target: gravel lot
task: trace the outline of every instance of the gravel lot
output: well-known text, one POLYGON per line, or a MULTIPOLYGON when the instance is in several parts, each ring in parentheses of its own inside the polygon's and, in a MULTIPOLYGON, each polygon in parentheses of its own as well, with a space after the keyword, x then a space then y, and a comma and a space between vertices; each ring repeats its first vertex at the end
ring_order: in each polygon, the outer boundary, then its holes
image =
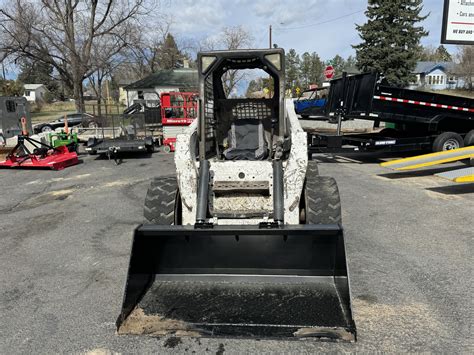
POLYGON ((154 338, 143 336, 116 336, 114 322, 120 310, 133 229, 142 219, 142 206, 149 180, 155 176, 172 174, 174 170, 172 155, 157 153, 150 158, 127 159, 120 166, 96 157, 82 156, 83 164, 60 171, 0 171, 2 194, 0 201, 0 353, 184 353, 233 353, 264 352, 313 353, 317 351, 363 352, 371 351, 408 352, 473 353, 473 238, 474 184, 455 185, 432 176, 433 170, 409 174, 394 174, 377 166, 380 156, 320 157, 320 173, 335 176, 341 191, 348 263, 350 269, 354 316, 358 331, 358 343, 351 344, 304 341, 263 341, 226 339, 154 338))

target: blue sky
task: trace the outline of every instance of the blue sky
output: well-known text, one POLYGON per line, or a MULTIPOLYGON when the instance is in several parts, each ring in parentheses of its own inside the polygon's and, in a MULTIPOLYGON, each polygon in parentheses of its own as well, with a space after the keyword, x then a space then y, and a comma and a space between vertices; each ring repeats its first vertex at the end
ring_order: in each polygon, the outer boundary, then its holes
MULTIPOLYGON (((367 6, 367 0, 302 0, 296 1, 274 0, 183 0, 177 1, 165 0, 160 2, 157 11, 168 13, 173 20, 171 31, 181 38, 201 38, 212 36, 224 26, 242 26, 253 34, 256 47, 268 47, 268 26, 273 25, 273 42, 286 49, 293 48, 300 54, 306 51, 318 53, 322 59, 327 60, 338 54, 344 57, 355 54, 350 45, 361 42, 354 24, 363 24, 366 20, 364 12, 367 6)), ((425 0, 423 14, 431 14, 422 24, 431 33, 422 40, 423 44, 437 47, 440 43, 443 5, 443 0, 425 0)), ((456 46, 446 46, 449 52, 456 53, 456 46)))

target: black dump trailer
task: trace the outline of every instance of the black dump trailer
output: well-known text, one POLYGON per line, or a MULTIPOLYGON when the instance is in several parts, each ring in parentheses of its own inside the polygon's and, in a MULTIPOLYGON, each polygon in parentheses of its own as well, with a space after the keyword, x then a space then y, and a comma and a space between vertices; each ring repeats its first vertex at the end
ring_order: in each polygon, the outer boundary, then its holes
POLYGON ((309 134, 310 153, 323 152, 372 151, 400 151, 423 150, 441 151, 459 148, 469 145, 474 145, 474 100, 469 98, 392 87, 386 84, 377 73, 364 73, 352 76, 344 74, 341 78, 331 81, 331 86, 326 107, 326 116, 332 121, 338 121, 337 134, 325 134, 313 133, 309 134), (385 128, 376 133, 340 135, 341 121, 359 119, 374 121, 374 127, 378 127, 381 122, 391 123, 392 128, 385 128))

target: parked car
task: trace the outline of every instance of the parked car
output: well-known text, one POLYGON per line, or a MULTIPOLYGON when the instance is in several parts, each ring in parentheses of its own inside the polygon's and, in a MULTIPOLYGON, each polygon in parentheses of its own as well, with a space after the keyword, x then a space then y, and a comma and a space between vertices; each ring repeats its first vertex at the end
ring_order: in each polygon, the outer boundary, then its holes
MULTIPOLYGON (((66 115, 69 127, 81 125, 88 128, 95 128, 101 126, 100 121, 96 116, 86 113, 73 113, 66 115)), ((55 129, 64 127, 64 116, 62 116, 52 122, 36 124, 33 128, 34 133, 46 132, 50 132, 55 130, 55 129)))

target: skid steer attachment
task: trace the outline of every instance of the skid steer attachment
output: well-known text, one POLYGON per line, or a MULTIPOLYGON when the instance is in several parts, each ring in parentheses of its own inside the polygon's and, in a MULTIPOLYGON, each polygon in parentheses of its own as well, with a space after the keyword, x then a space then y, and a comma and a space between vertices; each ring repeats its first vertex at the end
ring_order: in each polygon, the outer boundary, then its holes
POLYGON ((351 313, 349 290, 342 229, 337 225, 301 225, 267 229, 250 226, 221 226, 208 229, 196 229, 191 226, 169 226, 143 225, 135 231, 122 311, 117 323, 119 333, 162 335, 167 334, 185 334, 199 336, 278 337, 318 337, 350 341, 355 339, 355 328, 351 313))
POLYGON ((177 136, 175 156, 176 176, 159 177, 152 180, 145 202, 144 216, 148 223, 135 229, 122 310, 117 321, 118 334, 174 335, 301 339, 305 338, 356 341, 356 330, 351 311, 351 302, 341 217, 341 205, 336 181, 330 177, 320 176, 315 162, 308 162, 307 138, 298 121, 292 100, 285 101, 284 50, 278 49, 218 51, 198 53, 199 88, 199 115, 186 132, 177 136), (229 70, 247 70, 261 69, 272 77, 273 97, 253 98, 228 98, 222 86, 224 74, 229 70))

